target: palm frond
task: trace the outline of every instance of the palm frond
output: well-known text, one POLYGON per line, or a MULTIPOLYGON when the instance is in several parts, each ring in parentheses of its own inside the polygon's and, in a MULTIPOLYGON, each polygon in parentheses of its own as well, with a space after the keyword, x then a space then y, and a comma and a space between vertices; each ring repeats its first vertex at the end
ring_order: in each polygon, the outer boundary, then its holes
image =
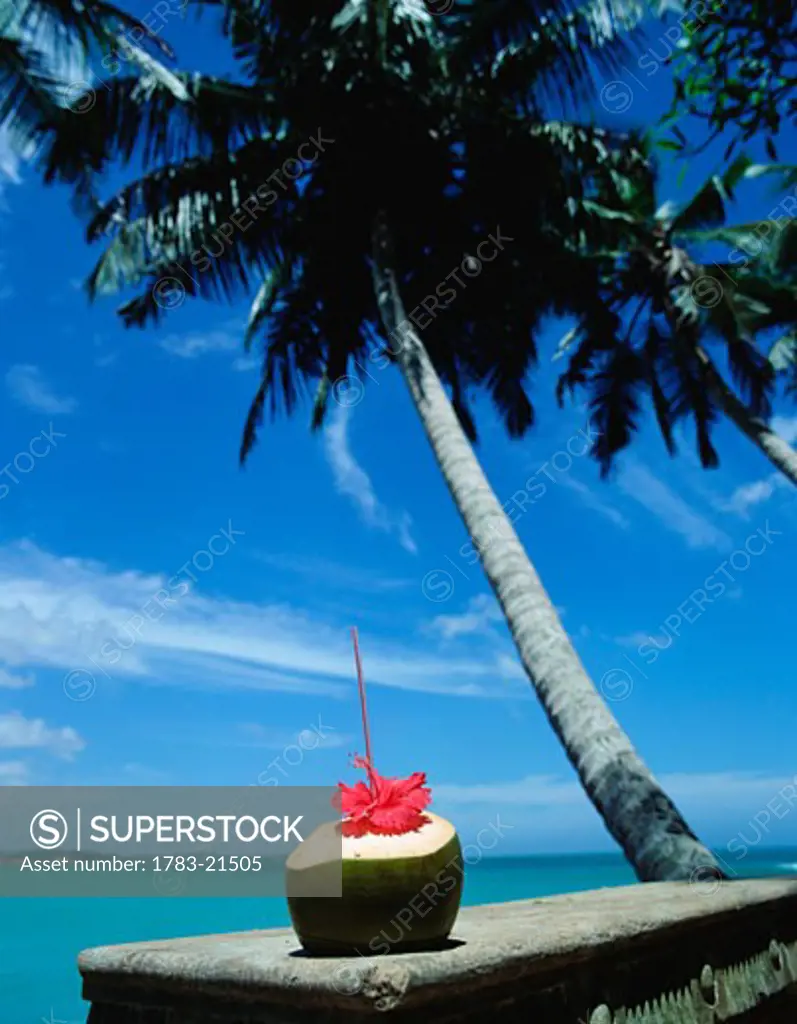
MULTIPOLYGON (((627 32, 619 29, 606 14, 606 4, 602 2, 589 2, 560 13, 551 9, 542 17, 538 29, 530 30, 527 36, 504 42, 483 72, 501 95, 522 103, 533 97, 535 109, 543 109, 547 101, 554 100, 565 109, 576 109, 593 95, 596 83, 600 78, 617 74, 633 55, 627 32)), ((467 38, 471 39, 470 28, 467 38)))
POLYGON ((95 94, 86 80, 91 78, 88 61, 95 55, 123 51, 126 59, 178 92, 181 84, 162 63, 146 50, 145 46, 166 57, 172 57, 171 50, 158 34, 136 18, 112 4, 96 0, 3 0, 0 6, 0 123, 9 126, 11 143, 20 154, 28 156, 37 151, 46 133, 62 120, 84 112, 94 102, 95 94), (86 96, 80 96, 81 83, 86 87, 86 96))
POLYGON ((640 412, 640 394, 646 385, 648 374, 645 361, 629 343, 620 343, 614 346, 598 372, 593 375, 590 405, 592 422, 599 434, 591 453, 599 463, 602 477, 608 477, 616 454, 627 447, 637 429, 640 412))
POLYGON ((797 328, 792 328, 774 342, 769 351, 768 356, 769 361, 776 373, 784 375, 786 381, 786 389, 788 393, 797 393, 797 328))
POLYGON ((711 439, 711 433, 719 414, 713 397, 707 364, 700 352, 697 343, 697 332, 693 325, 682 324, 671 339, 670 344, 659 349, 658 370, 664 391, 668 394, 673 421, 692 419, 695 425, 698 453, 703 468, 716 468, 719 464, 719 457, 711 439))
POLYGON ((55 121, 41 157, 46 182, 65 183, 89 193, 96 177, 102 175, 112 165, 127 165, 136 155, 147 165, 157 167, 226 152, 255 139, 276 139, 281 136, 272 110, 260 90, 211 76, 178 74, 173 76, 182 89, 176 89, 160 75, 148 73, 140 75, 116 77, 95 93, 91 108, 77 118, 64 111, 55 121))
POLYGON ((657 367, 662 351, 668 340, 655 323, 655 318, 651 316, 648 323, 647 335, 643 351, 647 374, 647 382, 650 392, 657 423, 669 455, 674 456, 677 451, 674 435, 675 415, 672 401, 661 384, 657 367))
POLYGON ((670 226, 673 231, 706 227, 713 227, 724 223, 726 215, 726 204, 733 199, 735 188, 753 165, 753 161, 745 154, 740 154, 727 170, 719 174, 712 175, 670 221, 670 226))
POLYGON ((6 125, 12 145, 21 153, 25 151, 39 127, 55 118, 60 110, 57 100, 57 81, 48 70, 40 54, 18 39, 0 36, 0 125, 6 125))

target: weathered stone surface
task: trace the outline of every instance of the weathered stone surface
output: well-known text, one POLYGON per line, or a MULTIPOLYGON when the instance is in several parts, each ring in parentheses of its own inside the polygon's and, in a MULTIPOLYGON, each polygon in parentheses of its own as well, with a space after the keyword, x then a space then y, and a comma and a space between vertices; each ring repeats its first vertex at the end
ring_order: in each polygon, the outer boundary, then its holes
POLYGON ((717 890, 685 883, 657 883, 463 910, 448 948, 434 952, 351 959, 317 959, 302 955, 292 930, 278 930, 140 943, 85 951, 80 958, 85 997, 93 1003, 90 1024, 286 1024, 376 1020, 462 1022, 500 1015, 502 1022, 527 1021, 555 1024, 586 1024, 591 1020, 632 1024, 686 1024, 725 1020, 797 1023, 797 882, 784 879, 723 882, 717 890))

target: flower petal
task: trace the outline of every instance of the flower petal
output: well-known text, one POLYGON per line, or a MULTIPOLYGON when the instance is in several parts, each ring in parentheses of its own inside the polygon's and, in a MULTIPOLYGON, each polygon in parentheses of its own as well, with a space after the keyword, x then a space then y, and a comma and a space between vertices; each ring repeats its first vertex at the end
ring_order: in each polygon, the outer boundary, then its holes
POLYGON ((377 808, 370 817, 370 831, 375 834, 388 835, 402 835, 419 829, 429 821, 428 817, 402 808, 381 809, 377 808))
POLYGON ((421 812, 431 803, 431 793, 426 784, 426 773, 415 772, 405 779, 390 778, 379 775, 369 760, 355 755, 353 762, 355 766, 366 771, 369 783, 357 782, 353 788, 339 782, 340 807, 345 819, 343 823, 343 834, 349 836, 360 836, 369 833, 387 835, 398 835, 417 830, 430 820, 421 812))
POLYGON ((364 783, 359 781, 352 788, 342 783, 339 784, 341 799, 341 809, 344 815, 348 815, 365 812, 373 803, 373 796, 370 790, 364 783))

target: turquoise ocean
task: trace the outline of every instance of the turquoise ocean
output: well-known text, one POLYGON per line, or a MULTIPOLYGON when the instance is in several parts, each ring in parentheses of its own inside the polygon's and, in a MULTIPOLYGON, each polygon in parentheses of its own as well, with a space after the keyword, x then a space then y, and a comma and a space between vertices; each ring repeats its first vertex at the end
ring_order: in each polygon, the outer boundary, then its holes
MULTIPOLYGON (((154 939, 285 926, 289 923, 285 903, 279 899, 214 899, 158 898, 142 900, 122 899, 44 900, 0 899, 0 1024, 84 1024, 88 1008, 81 998, 76 958, 80 950, 93 946, 154 939)), ((594 854, 484 859, 466 870, 464 903, 472 906, 634 883, 635 877, 623 858, 615 854, 594 854)), ((752 851, 732 868, 745 876, 797 875, 797 849, 752 851)))

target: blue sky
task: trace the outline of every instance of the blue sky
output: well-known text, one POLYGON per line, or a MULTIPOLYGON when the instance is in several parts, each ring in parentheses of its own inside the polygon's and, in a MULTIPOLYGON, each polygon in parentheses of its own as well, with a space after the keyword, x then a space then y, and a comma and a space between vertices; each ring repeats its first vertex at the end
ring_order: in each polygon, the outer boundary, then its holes
MULTIPOLYGON (((284 785, 352 781, 348 753, 362 748, 348 627, 360 627, 377 765, 386 774, 427 771, 438 809, 468 836, 499 816, 512 827, 500 852, 612 849, 611 843, 581 791, 520 669, 479 566, 459 552, 468 541, 397 373, 372 367, 361 402, 335 411, 324 434, 309 434, 309 408, 266 428, 244 472, 236 464, 241 427, 258 375, 240 348, 246 308, 186 303, 158 331, 124 332, 109 300, 89 308, 80 286, 98 253, 86 247, 63 192, 41 188, 30 169, 1 148, 0 321, 3 325, 0 487, 0 783, 255 784, 275 775, 284 785)), ((515 516, 516 527, 587 667, 638 748, 701 836, 722 848, 794 778, 793 591, 797 505, 763 458, 729 425, 715 431, 722 467, 710 473, 699 469, 688 433, 678 460, 669 460, 654 430, 648 428, 608 484, 580 451, 586 413, 576 403, 560 412, 551 398, 555 369, 544 359, 534 387, 539 424, 524 441, 509 443, 487 405, 480 406, 480 457, 502 503, 541 481, 546 491, 515 516), (726 585, 697 613, 691 596, 710 576, 726 585)), ((665 71, 650 94, 633 88, 631 106, 612 115, 595 107, 607 124, 652 122, 667 100, 665 71)), ((797 814, 771 822, 764 841, 777 846, 797 842, 797 814)), ((754 192, 737 207, 739 217, 769 212, 779 200, 754 192)), ((797 409, 780 403, 779 428, 797 442, 797 409)), ((195 29, 187 30, 182 53, 211 58, 195 29)), ((690 167, 686 189, 712 168, 715 151, 690 167)), ((562 326, 551 325, 540 345, 549 354, 562 326)))

